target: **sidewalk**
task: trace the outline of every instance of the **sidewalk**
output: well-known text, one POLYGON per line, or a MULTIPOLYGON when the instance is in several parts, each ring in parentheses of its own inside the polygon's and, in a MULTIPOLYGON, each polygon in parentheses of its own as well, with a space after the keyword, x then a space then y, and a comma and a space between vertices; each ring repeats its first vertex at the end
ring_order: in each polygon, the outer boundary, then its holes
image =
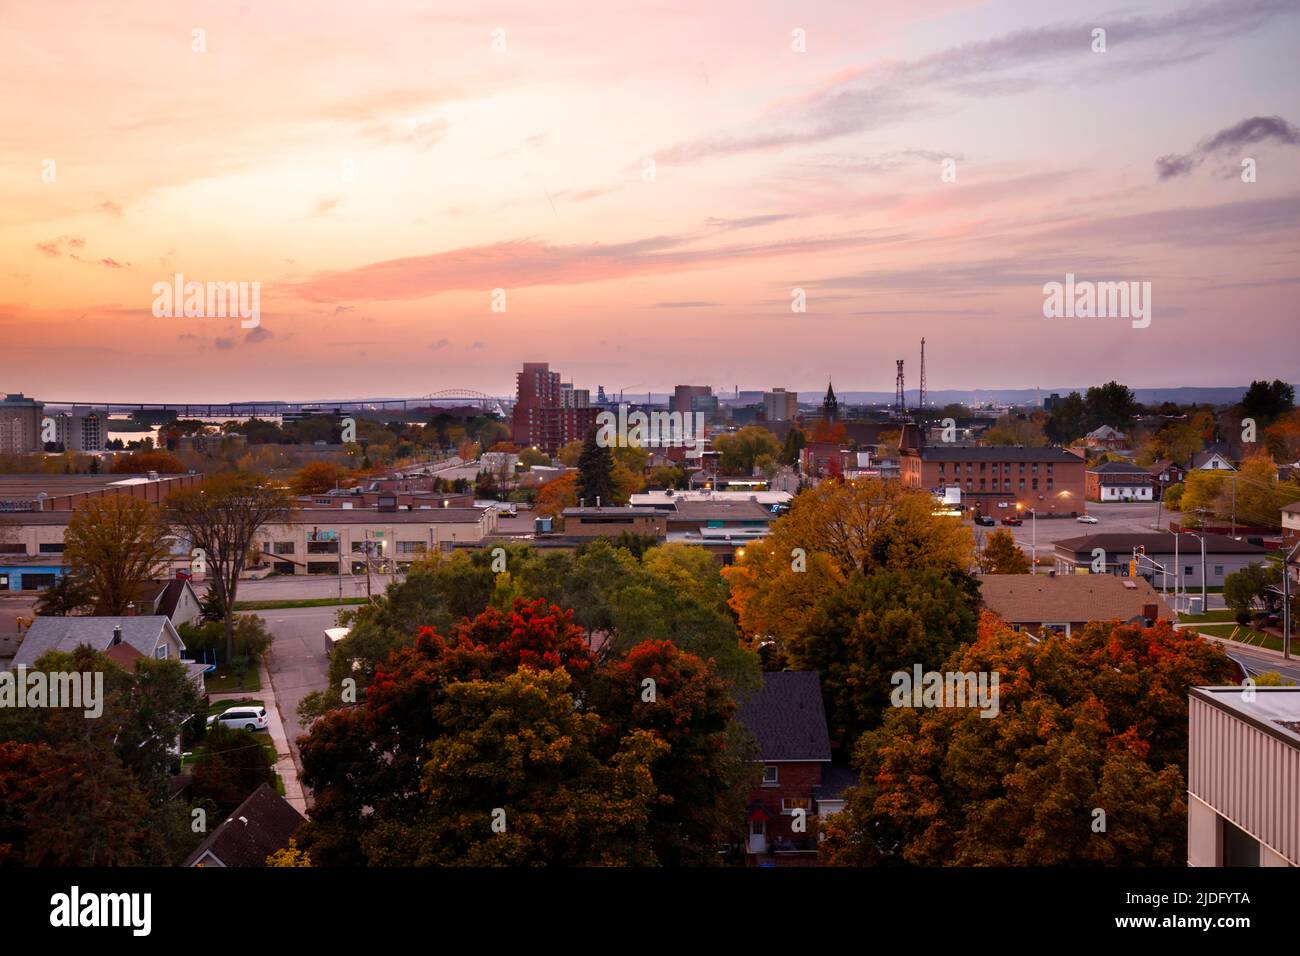
MULTIPOLYGON (((298 769, 292 758, 292 754, 276 700, 273 685, 264 662, 259 664, 262 689, 257 695, 263 700, 268 716, 268 730, 276 746, 277 760, 274 769, 284 782, 286 800, 300 812, 307 815, 307 804, 304 791, 299 779, 298 769)), ((223 697, 227 695, 213 695, 223 697)), ((238 696, 250 696, 246 694, 238 696)))

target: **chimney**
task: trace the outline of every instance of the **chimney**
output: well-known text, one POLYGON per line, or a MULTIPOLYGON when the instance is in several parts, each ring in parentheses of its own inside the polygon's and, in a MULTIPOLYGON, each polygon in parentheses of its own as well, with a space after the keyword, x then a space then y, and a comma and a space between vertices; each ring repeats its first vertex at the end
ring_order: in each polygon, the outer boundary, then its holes
POLYGON ((113 633, 113 637, 110 646, 116 646, 122 643, 122 630, 120 625, 115 625, 113 633))
POLYGON ((601 506, 600 501, 601 501, 600 496, 596 496, 595 500, 596 504, 595 506, 598 511, 601 506))

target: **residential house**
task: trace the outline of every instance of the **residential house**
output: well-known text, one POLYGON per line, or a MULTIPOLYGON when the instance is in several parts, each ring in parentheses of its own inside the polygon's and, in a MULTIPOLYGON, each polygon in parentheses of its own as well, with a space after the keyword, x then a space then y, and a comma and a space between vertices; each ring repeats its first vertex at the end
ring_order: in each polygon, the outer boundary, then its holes
POLYGON ((755 737, 763 773, 761 785, 752 795, 747 809, 745 850, 747 862, 753 865, 813 865, 816 860, 815 821, 811 819, 817 812, 816 800, 823 783, 823 774, 832 759, 818 672, 765 672, 762 686, 741 705, 736 717, 755 737))
POLYGON ((1174 620, 1175 616, 1168 605, 1144 578, 1123 578, 1107 575, 1058 575, 1010 574, 1006 575, 985 575, 980 578, 981 595, 985 607, 1012 627, 1014 631, 1037 637, 1053 634, 1070 637, 1092 621, 1112 621, 1143 626, 1158 619, 1174 620))
POLYGON ((1109 425, 1103 425, 1084 435, 1085 442, 1092 447, 1100 447, 1112 450, 1127 448, 1128 436, 1109 425))
POLYGON ((1163 459, 1151 465, 1147 470, 1150 480, 1153 484, 1155 500, 1160 500, 1163 496, 1164 490, 1173 485, 1183 482, 1186 478, 1187 470, 1182 466, 1167 459, 1163 459))
POLYGON ((1227 446, 1221 443, 1217 443, 1200 452, 1192 454, 1187 470, 1220 470, 1235 471, 1236 469, 1229 456, 1227 446))
POLYGON ((290 839, 304 821, 304 817, 268 784, 263 783, 238 806, 229 817, 210 833, 182 864, 186 867, 263 867, 269 856, 288 847, 290 839))
POLYGON ((1288 551, 1300 542, 1300 500, 1281 507, 1281 523, 1284 546, 1288 551))
POLYGON ((1197 687, 1189 689, 1189 705, 1187 841, 1189 865, 1201 867, 1294 867, 1300 865, 1300 687, 1255 687, 1248 694, 1239 686, 1197 687))
POLYGON ((1111 461, 1087 469, 1085 476, 1086 495, 1089 500, 1101 502, 1124 501, 1153 501, 1154 490, 1148 469, 1130 463, 1111 461))
POLYGON ((116 645, 125 644, 147 658, 181 660, 201 693, 205 692, 203 674, 206 665, 183 659, 186 648, 171 620, 163 615, 144 616, 39 616, 34 618, 14 656, 11 667, 34 667, 38 659, 52 651, 71 652, 83 644, 113 657, 116 645))

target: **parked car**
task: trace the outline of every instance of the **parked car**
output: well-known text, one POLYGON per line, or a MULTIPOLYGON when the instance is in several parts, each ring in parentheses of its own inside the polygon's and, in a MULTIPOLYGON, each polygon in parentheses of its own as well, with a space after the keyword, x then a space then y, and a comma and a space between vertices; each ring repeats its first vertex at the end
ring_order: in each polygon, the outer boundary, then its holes
POLYGON ((996 520, 994 517, 986 515, 976 515, 974 519, 974 524, 981 526, 996 526, 996 520))
POLYGON ((1093 524, 1099 523, 1098 519, 1092 515, 1082 514, 1077 517, 1076 521, 1080 523, 1093 524))
POLYGON ((1002 519, 1001 524, 1011 526, 1019 526, 1023 525, 1023 519, 1015 515, 1008 515, 1002 519))
POLYGON ((207 721, 208 726, 213 726, 218 723, 228 728, 253 731, 266 730, 268 726, 268 716, 264 707, 237 706, 228 709, 220 714, 210 716, 207 721))

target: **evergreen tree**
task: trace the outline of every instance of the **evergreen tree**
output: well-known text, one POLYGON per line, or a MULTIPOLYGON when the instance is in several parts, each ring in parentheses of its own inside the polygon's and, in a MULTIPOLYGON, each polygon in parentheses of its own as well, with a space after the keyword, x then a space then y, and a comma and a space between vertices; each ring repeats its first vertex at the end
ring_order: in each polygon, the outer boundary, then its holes
POLYGON ((614 473, 614 461, 610 448, 600 446, 597 441, 595 429, 586 438, 578 464, 577 491, 578 498, 590 507, 596 506, 598 501, 603 505, 613 504, 615 495, 614 473))

